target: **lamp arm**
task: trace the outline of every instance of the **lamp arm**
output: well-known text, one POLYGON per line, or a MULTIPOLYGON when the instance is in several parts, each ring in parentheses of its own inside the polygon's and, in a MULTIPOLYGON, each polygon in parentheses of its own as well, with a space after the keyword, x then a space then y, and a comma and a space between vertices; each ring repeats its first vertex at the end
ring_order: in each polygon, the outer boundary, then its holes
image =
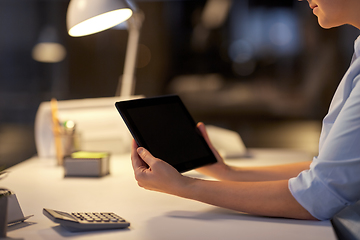
POLYGON ((132 96, 134 92, 135 76, 134 78, 135 73, 136 63, 140 33, 144 16, 142 12, 135 12, 133 16, 128 20, 128 25, 129 31, 126 52, 125 60, 124 69, 123 75, 119 78, 117 89, 117 96, 119 92, 121 97, 127 97, 132 96), (121 85, 121 89, 119 89, 120 87, 121 85))

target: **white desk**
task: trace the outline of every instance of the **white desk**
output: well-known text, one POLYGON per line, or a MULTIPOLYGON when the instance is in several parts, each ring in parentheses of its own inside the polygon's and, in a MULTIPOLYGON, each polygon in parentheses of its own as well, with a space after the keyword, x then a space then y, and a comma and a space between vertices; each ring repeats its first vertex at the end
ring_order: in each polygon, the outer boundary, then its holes
MULTIPOLYGON (((133 176, 129 155, 112 156, 111 163, 111 175, 101 178, 63 178, 63 168, 55 166, 55 160, 32 158, 9 169, 11 171, 8 177, 0 182, 1 186, 7 187, 15 192, 25 215, 36 215, 23 223, 8 228, 8 237, 14 239, 98 239, 152 239, 156 240, 167 239, 197 239, 228 239, 317 239, 336 239, 330 222, 294 220, 288 219, 260 217, 248 215, 169 195, 145 190, 138 186, 133 176), (44 207, 68 212, 77 211, 113 211, 131 222, 131 228, 124 230, 118 230, 78 233, 72 233, 65 230, 45 217, 41 212, 44 207)), ((229 160, 229 162, 238 165, 268 165, 295 161, 309 160, 311 156, 298 152, 267 150, 251 150, 254 158, 235 160, 229 160)), ((198 174, 190 171, 190 175, 198 174)))

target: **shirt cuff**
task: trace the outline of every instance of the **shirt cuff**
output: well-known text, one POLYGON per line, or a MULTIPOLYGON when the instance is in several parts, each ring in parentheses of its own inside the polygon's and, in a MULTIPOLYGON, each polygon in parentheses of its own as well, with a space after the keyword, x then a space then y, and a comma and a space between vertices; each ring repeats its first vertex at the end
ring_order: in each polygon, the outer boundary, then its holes
POLYGON ((348 204, 347 202, 342 199, 322 182, 320 178, 318 178, 312 169, 301 172, 297 177, 289 179, 288 186, 290 191, 293 196, 298 202, 301 206, 305 208, 312 216, 320 220, 326 220, 330 219, 338 212, 348 204))

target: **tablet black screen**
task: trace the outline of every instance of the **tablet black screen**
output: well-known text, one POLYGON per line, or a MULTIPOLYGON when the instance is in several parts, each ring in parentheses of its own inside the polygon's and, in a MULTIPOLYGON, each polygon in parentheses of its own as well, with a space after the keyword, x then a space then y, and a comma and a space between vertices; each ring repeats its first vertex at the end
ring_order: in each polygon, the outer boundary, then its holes
POLYGON ((176 168, 180 173, 189 170, 208 164, 216 162, 216 159, 198 130, 197 131, 196 124, 178 96, 163 96, 165 97, 149 98, 121 102, 117 102, 116 106, 133 136, 139 145, 148 149, 154 156, 167 162, 176 168))

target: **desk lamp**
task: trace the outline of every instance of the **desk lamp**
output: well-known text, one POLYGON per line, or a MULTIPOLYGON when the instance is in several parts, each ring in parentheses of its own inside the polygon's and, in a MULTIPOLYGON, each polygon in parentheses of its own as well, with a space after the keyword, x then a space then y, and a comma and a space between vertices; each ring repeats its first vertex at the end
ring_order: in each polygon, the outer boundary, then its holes
POLYGON ((125 59, 124 71, 122 79, 120 77, 118 83, 117 92, 123 97, 128 97, 133 95, 134 76, 140 31, 143 19, 142 13, 138 10, 133 2, 129 0, 71 0, 68 7, 67 14, 67 27, 69 35, 75 37, 90 35, 113 27, 127 20, 129 33, 125 59), (119 90, 121 84, 121 93, 119 90))

